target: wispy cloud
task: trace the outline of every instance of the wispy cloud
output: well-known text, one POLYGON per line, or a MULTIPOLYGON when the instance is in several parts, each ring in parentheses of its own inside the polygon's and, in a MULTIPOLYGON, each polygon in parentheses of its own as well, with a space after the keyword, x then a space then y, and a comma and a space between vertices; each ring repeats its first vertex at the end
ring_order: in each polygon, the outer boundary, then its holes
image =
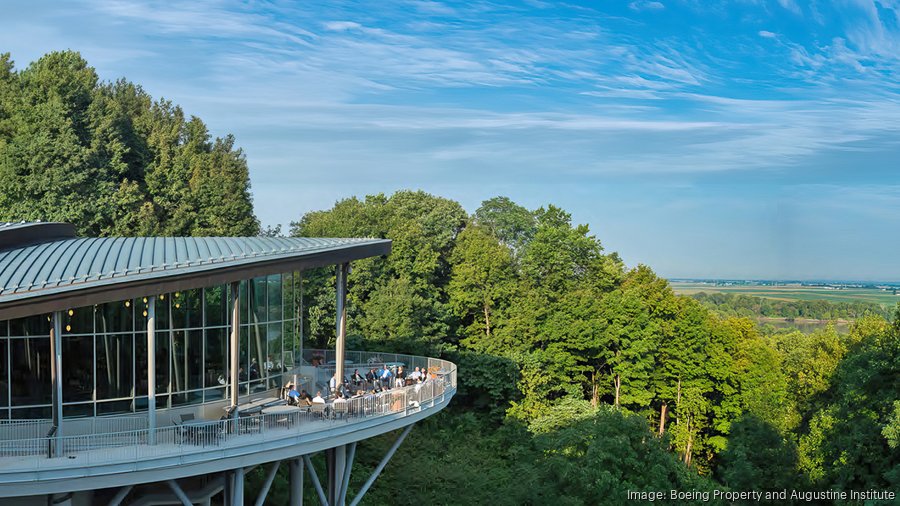
POLYGON ((665 9, 665 5, 658 1, 654 1, 642 0, 640 1, 634 1, 629 4, 629 8, 635 11, 652 10, 660 10, 665 9))

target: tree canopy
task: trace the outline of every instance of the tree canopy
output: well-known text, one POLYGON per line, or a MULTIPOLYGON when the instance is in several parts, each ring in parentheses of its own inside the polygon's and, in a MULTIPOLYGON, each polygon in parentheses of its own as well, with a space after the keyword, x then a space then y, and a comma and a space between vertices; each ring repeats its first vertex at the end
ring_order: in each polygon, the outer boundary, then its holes
POLYGON ((181 108, 166 100, 153 100, 141 87, 127 81, 101 82, 94 69, 74 50, 50 53, 17 72, 9 54, 0 54, 0 221, 63 221, 75 224, 80 234, 132 236, 139 235, 201 235, 245 236, 257 234, 259 226, 253 212, 246 158, 231 135, 213 139, 204 123, 197 117, 186 118, 181 108))

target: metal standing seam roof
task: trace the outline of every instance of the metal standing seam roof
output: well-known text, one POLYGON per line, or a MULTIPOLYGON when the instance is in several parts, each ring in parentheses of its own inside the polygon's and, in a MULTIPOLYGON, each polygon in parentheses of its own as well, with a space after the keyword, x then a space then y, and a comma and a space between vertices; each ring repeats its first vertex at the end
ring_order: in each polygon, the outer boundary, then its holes
POLYGON ((0 320, 5 306, 11 303, 63 295, 67 293, 125 284, 159 285, 158 281, 202 273, 229 270, 233 272, 259 264, 280 262, 283 268, 295 260, 299 267, 304 258, 315 257, 319 265, 335 264, 354 259, 387 254, 392 241, 379 239, 335 238, 262 238, 205 237, 197 238, 148 237, 144 238, 72 238, 6 248, 0 239, 0 320))

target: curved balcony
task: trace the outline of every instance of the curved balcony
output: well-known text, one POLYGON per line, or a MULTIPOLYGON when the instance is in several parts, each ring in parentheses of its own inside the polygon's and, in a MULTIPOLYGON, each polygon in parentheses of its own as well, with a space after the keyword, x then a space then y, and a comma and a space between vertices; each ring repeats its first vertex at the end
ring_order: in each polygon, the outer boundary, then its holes
MULTIPOLYGON (((150 430, 142 416, 64 419, 65 434, 61 437, 45 434, 49 421, 10 422, 0 426, 0 497, 67 492, 153 482, 221 471, 305 455, 368 438, 412 424, 443 409, 456 392, 457 369, 455 364, 440 359, 381 353, 347 352, 346 370, 349 376, 357 368, 363 374, 371 368, 394 362, 403 363, 407 369, 420 368, 429 372, 425 381, 351 398, 345 403, 306 407, 289 406, 280 398, 280 389, 272 389, 241 400, 237 416, 210 417, 224 404, 196 406, 190 409, 159 411, 160 419, 175 422, 150 430)), ((299 367, 283 375, 285 381, 295 380, 313 392, 326 385, 334 370, 332 351, 306 350, 320 365, 299 367)))

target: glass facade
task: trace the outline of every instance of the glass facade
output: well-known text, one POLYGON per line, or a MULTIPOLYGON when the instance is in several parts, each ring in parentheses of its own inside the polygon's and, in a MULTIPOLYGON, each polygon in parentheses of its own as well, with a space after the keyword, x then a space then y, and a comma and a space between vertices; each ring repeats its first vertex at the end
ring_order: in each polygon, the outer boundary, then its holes
MULTIPOLYGON (((64 417, 93 416, 141 411, 147 409, 147 321, 149 298, 140 298, 66 310, 63 314, 61 341, 62 359, 61 385, 64 417)), ((158 295, 156 299, 156 399, 158 409, 226 399, 229 374, 230 292, 226 284, 158 295)), ((239 379, 242 394, 280 387, 280 374, 294 368, 296 357, 301 357, 300 314, 299 274, 287 273, 241 281, 239 293, 240 319, 239 379)), ((50 418, 51 409, 50 338, 51 317, 44 315, 0 322, 0 419, 50 418)))

